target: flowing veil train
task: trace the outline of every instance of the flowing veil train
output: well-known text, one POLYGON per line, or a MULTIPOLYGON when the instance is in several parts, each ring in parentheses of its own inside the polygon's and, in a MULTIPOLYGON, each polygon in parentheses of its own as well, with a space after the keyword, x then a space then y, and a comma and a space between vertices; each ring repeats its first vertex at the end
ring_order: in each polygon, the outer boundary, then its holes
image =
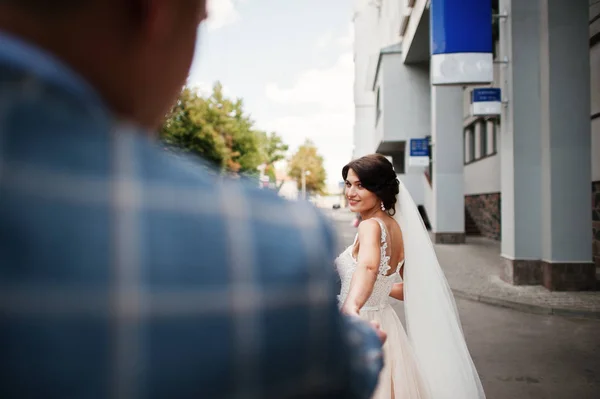
POLYGON ((400 191, 398 195, 396 219, 404 233, 405 258, 404 285, 404 304, 407 333, 422 373, 428 384, 433 399, 484 399, 485 395, 480 379, 471 357, 465 341, 454 297, 439 263, 431 240, 415 204, 404 184, 400 182, 400 191))

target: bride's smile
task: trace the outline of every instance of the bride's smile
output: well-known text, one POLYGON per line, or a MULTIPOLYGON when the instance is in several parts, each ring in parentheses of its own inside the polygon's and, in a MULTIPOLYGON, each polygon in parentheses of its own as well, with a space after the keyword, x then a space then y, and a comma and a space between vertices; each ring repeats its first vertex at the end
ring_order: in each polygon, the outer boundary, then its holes
POLYGON ((373 213, 380 208, 379 199, 374 193, 366 189, 362 184, 359 177, 354 170, 349 169, 345 180, 346 192, 346 197, 348 200, 349 207, 352 212, 359 213, 364 219, 366 213, 373 213))

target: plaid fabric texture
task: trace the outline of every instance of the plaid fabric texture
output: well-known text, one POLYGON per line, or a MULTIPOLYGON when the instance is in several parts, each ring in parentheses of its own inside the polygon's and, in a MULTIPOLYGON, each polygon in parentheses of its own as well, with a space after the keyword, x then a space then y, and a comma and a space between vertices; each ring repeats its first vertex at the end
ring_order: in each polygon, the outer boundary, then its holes
POLYGON ((288 203, 271 193, 209 174, 204 168, 169 155, 135 127, 118 123, 84 82, 50 56, 8 35, 0 35, 0 398, 29 398, 367 398, 374 388, 382 362, 380 345, 374 333, 359 321, 338 316, 333 276, 334 236, 326 221, 310 205, 288 203))

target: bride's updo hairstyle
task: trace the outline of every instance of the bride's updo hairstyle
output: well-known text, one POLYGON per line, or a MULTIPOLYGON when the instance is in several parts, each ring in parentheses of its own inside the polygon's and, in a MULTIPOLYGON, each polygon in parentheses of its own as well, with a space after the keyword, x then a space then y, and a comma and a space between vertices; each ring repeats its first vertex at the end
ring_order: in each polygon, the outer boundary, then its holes
POLYGON ((386 211, 392 217, 395 213, 395 206, 399 189, 399 182, 397 178, 392 164, 387 158, 380 154, 370 154, 354 160, 343 167, 342 174, 344 181, 345 181, 351 168, 360 180, 362 186, 369 191, 373 193, 382 201, 386 211))

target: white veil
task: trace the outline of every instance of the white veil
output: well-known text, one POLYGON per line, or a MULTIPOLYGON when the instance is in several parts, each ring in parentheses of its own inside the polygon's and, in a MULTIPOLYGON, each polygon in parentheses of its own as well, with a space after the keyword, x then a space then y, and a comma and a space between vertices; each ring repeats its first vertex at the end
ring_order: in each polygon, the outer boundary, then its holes
POLYGON ((466 344, 454 298, 438 260, 431 240, 415 204, 404 184, 400 183, 400 190, 396 207, 397 211, 395 218, 402 229, 405 249, 404 286, 404 305, 407 328, 407 332, 423 376, 427 380, 433 399, 481 399, 486 397, 482 385, 466 344))

